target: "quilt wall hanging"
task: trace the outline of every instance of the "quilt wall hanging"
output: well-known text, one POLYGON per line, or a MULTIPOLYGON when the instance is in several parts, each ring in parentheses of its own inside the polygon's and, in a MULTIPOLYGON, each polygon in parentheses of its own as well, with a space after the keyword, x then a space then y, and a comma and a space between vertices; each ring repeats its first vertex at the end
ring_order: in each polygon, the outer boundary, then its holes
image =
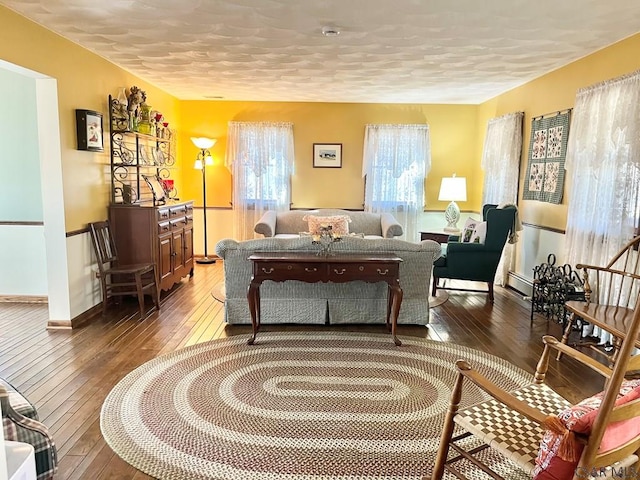
POLYGON ((528 174, 526 178, 523 195, 523 200, 537 200, 556 204, 560 204, 563 197, 567 143, 569 132, 571 109, 548 115, 533 118, 532 123, 528 159, 528 174))

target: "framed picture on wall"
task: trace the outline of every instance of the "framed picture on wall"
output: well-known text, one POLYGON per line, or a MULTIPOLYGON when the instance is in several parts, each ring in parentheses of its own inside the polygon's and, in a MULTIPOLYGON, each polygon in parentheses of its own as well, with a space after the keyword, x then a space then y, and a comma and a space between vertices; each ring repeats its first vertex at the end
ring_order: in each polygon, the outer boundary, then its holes
POLYGON ((313 143, 313 168, 341 168, 342 164, 342 144, 338 143, 313 143))
POLYGON ((96 111, 76 109, 77 141, 77 149, 81 150, 101 152, 104 150, 103 143, 103 115, 96 111))

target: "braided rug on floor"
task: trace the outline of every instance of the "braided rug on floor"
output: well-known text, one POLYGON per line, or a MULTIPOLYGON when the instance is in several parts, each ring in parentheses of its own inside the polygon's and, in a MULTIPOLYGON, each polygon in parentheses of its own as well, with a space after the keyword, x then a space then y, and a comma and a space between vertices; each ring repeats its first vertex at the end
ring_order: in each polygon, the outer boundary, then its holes
MULTIPOLYGON (((194 345, 154 359, 133 371, 116 385, 102 405, 101 430, 109 446, 126 462, 153 477, 164 479, 312 480, 363 479, 418 479, 430 474, 455 373, 454 362, 463 358, 508 390, 529 383, 532 376, 499 358, 458 345, 402 336, 403 345, 396 348, 389 335, 310 332, 273 333, 261 332, 254 346, 248 346, 244 335, 194 345)), ((511 464, 495 454, 489 461, 509 479, 520 478, 511 471, 511 464)), ((469 387, 462 403, 466 405, 485 399, 483 392, 469 387)), ((476 470, 472 478, 484 478, 476 470)))

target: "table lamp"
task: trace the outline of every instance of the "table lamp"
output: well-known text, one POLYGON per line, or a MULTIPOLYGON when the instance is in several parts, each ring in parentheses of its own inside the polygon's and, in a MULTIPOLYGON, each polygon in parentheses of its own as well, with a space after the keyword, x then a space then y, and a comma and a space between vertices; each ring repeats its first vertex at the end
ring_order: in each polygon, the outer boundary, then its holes
POLYGON ((197 156, 194 166, 195 169, 202 170, 203 192, 203 203, 204 247, 204 257, 196 259, 196 263, 201 264, 211 264, 217 261, 213 258, 209 258, 207 248, 207 218, 206 195, 206 166, 213 165, 213 159, 208 149, 212 147, 216 142, 216 140, 203 137, 191 137, 191 141, 200 149, 197 156))
POLYGON ((466 177, 457 177, 454 173, 452 177, 443 177, 442 180, 438 200, 441 201, 450 201, 450 202, 445 211, 445 219, 447 222, 447 226, 443 229, 446 232, 456 233, 460 231, 457 226, 460 216, 460 210, 455 201, 467 201, 466 182, 466 177))

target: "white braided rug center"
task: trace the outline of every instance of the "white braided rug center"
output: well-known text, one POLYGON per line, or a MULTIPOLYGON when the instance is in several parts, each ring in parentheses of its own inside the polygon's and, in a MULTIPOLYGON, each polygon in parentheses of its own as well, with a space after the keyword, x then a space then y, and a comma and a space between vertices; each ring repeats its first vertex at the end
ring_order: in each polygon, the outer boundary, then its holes
MULTIPOLYGON (((104 402, 101 414, 101 430, 109 446, 129 464, 156 478, 177 479, 308 480, 337 479, 420 479, 431 471, 458 359, 464 359, 501 386, 511 389, 530 383, 531 376, 502 359, 478 351, 448 343, 402 336, 402 347, 396 347, 388 335, 308 332, 280 333, 262 332, 256 345, 247 346, 245 335, 212 341, 188 347, 157 358, 137 368, 116 385, 104 402)), ((484 399, 484 394, 475 388, 467 388, 463 403, 468 405, 484 399)))

